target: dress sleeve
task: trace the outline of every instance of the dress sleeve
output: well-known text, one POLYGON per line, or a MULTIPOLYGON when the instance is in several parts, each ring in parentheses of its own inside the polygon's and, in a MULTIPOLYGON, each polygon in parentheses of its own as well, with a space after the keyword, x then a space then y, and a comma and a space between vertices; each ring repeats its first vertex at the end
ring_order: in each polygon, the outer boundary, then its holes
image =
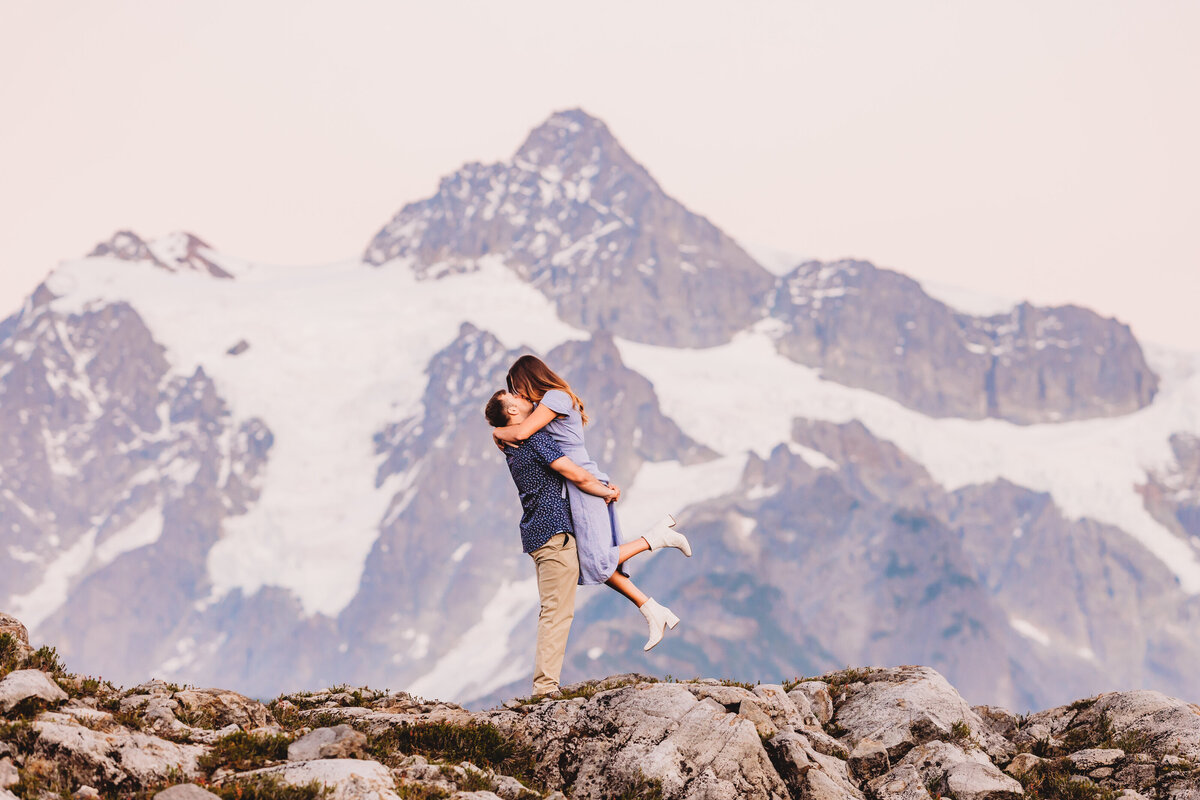
POLYGON ((543 431, 538 431, 526 441, 523 446, 531 447, 536 455, 548 465, 565 455, 560 447, 553 437, 543 431))
POLYGON ((553 389, 545 393, 540 404, 545 406, 558 414, 564 415, 568 415, 574 406, 571 397, 564 391, 553 389))

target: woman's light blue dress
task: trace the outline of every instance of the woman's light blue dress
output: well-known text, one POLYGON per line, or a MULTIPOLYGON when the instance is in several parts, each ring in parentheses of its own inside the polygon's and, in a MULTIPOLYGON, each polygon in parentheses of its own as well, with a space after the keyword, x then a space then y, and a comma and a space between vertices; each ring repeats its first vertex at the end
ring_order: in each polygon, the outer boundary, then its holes
MULTIPOLYGON (((623 540, 614 507, 598 497, 583 492, 570 482, 565 482, 574 526, 580 566, 579 585, 603 584, 618 569, 619 547, 623 540)), ((600 480, 607 483, 608 477, 591 458, 585 447, 583 425, 579 411, 573 407, 571 397, 563 391, 551 390, 544 395, 540 403, 560 415, 546 425, 545 429, 559 445, 566 456, 600 480)))

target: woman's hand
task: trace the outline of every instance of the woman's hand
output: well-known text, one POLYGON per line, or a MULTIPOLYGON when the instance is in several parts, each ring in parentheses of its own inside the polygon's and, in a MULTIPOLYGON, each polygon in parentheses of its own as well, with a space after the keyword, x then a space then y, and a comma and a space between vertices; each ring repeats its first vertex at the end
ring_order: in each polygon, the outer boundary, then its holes
POLYGON ((493 431, 493 440, 499 450, 503 453, 506 448, 506 443, 493 431))
POLYGON ((621 495, 621 490, 617 485, 610 483, 608 485, 613 492, 609 497, 605 498, 607 504, 611 504, 617 502, 621 495))

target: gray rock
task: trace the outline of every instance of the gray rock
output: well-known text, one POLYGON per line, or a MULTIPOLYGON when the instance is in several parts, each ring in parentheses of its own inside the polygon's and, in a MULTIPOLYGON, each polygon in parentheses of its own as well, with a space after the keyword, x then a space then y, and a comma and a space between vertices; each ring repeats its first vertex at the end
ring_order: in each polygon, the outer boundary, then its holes
POLYGON ((289 745, 287 751, 288 761, 306 761, 319 759, 348 758, 363 754, 367 745, 366 735, 345 724, 315 729, 289 745))
POLYGON ((1011 777, 1002 773, 983 752, 973 749, 965 750, 950 742, 932 741, 915 747, 906 754, 898 767, 907 765, 917 769, 924 786, 938 785, 943 793, 961 800, 1003 800, 1023 794, 1022 786, 1011 777))
POLYGON ((807 725, 815 725, 820 724, 806 701, 804 708, 800 707, 780 685, 772 684, 758 684, 752 690, 760 706, 770 717, 776 728, 783 730, 797 730, 807 725))
POLYGON ((19 782, 20 777, 18 769, 9 757, 0 758, 0 789, 5 789, 19 782))
POLYGON ((42 671, 34 669, 24 669, 11 672, 0 681, 0 712, 6 713, 23 701, 33 698, 39 699, 50 704, 62 702, 68 700, 68 695, 42 671))
POLYGON ((0 800, 22 800, 7 789, 3 788, 0 788, 0 800))
POLYGON ((1006 767, 1005 771, 1019 779, 1025 775, 1037 765, 1043 761, 1043 759, 1031 753, 1020 753, 1014 757, 1006 767))
POLYGON ((483 715, 506 734, 536 745, 537 773, 549 785, 563 785, 573 776, 572 795, 580 800, 607 798, 613 786, 636 785, 643 778, 661 780, 665 797, 699 796, 734 799, 739 797, 788 798, 788 790, 776 772, 752 723, 731 713, 710 697, 699 699, 682 684, 656 683, 634 685, 603 691, 581 703, 576 700, 542 702, 523 715, 506 710, 483 715))
POLYGON ((180 706, 183 711, 199 717, 204 722, 198 727, 219 728, 234 725, 242 729, 272 726, 276 724, 269 710, 263 703, 232 691, 211 688, 179 691, 173 694, 173 698, 180 706))
POLYGON ((374 761, 355 759, 323 759, 306 762, 292 762, 236 775, 235 780, 255 776, 271 776, 291 786, 301 786, 315 781, 332 789, 327 800, 399 800, 392 775, 384 765, 374 761))
POLYGON ((909 666, 873 671, 861 687, 851 686, 846 701, 838 707, 833 720, 847 733, 843 739, 856 747, 859 742, 868 739, 881 744, 890 760, 897 761, 915 745, 935 739, 950 739, 955 723, 964 723, 971 732, 981 738, 994 735, 985 729, 981 720, 951 685, 937 671, 927 667, 909 666))
POLYGON ((94 787, 84 785, 79 787, 70 796, 76 800, 98 800, 102 794, 94 787))
POLYGON ((1109 767, 1125 756, 1124 750, 1116 749, 1101 749, 1091 748, 1078 751, 1067 756, 1072 765, 1072 769, 1077 772, 1090 772, 1099 767, 1109 767))
POLYGON ((847 762, 850 772, 858 782, 866 782, 887 772, 891 765, 887 746, 884 742, 868 738, 860 738, 848 756, 847 762))
POLYGON ((755 700, 745 699, 738 706, 737 715, 753 723, 760 737, 772 737, 778 732, 778 728, 771 718, 755 700))
POLYGON ((1011 777, 1003 774, 994 765, 969 762, 953 767, 946 777, 947 792, 958 800, 1015 800, 1024 794, 1021 784, 1011 777))
POLYGON ((153 800, 220 800, 219 796, 195 784, 187 783, 175 785, 156 793, 153 800))
POLYGON ((19 660, 32 653, 33 649, 29 643, 27 627, 18 619, 8 614, 0 612, 0 635, 7 634, 11 636, 16 643, 16 655, 19 660))
POLYGON ((803 712, 800 697, 806 703, 816 718, 819 724, 826 724, 833 718, 834 708, 827 684, 820 681, 807 681, 797 685, 788 695, 803 712))
POLYGON ((197 763, 205 748, 198 745, 175 743, 153 736, 120 728, 109 732, 91 730, 62 715, 62 719, 49 719, 44 715, 32 724, 38 735, 37 752, 56 759, 78 782, 125 785, 130 782, 143 787, 163 782, 178 774, 191 778, 202 776, 197 763))
POLYGON ((885 774, 871 780, 869 786, 872 796, 877 800, 925 800, 931 797, 921 775, 912 764, 902 764, 885 774))
POLYGON ((819 797, 831 800, 861 800, 862 794, 850 780, 846 765, 841 761, 824 756, 813 749, 807 735, 785 730, 766 742, 766 747, 778 773, 795 797, 819 797))

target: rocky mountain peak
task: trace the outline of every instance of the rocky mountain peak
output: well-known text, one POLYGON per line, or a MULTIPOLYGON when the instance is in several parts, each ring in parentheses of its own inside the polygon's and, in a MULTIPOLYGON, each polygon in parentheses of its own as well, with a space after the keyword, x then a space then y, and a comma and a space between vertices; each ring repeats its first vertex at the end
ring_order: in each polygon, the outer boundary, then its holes
POLYGON ((146 241, 133 231, 123 230, 117 232, 108 240, 100 243, 89 253, 87 257, 107 257, 136 262, 149 262, 160 268, 173 272, 195 271, 219 278, 230 278, 234 276, 216 262, 215 253, 207 243, 190 233, 179 231, 157 239, 146 241))
POLYGON ((556 113, 532 131, 514 156, 513 163, 517 166, 543 172, 543 176, 552 180, 558 177, 591 176, 606 170, 632 179, 649 189, 661 191, 645 169, 626 152, 604 122, 578 108, 556 113))
POLYGON ((511 161, 488 165, 472 163, 442 181, 436 196, 405 206, 375 237, 364 254, 364 262, 377 266, 400 259, 424 280, 478 270, 483 259, 497 259, 555 301, 562 319, 591 331, 609 331, 620 337, 657 344, 703 347, 727 342, 734 333, 762 318, 775 279, 725 233, 666 194, 646 170, 623 149, 604 123, 578 109, 556 113, 531 133, 511 161))

